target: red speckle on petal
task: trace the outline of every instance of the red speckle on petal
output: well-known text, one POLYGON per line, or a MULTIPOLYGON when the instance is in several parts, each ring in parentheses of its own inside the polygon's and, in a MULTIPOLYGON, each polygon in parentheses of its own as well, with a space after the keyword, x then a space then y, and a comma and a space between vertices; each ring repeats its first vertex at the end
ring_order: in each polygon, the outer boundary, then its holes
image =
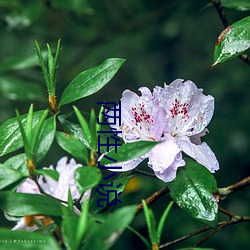
POLYGON ((172 102, 172 108, 170 110, 172 117, 173 118, 178 115, 183 119, 185 123, 189 117, 187 108, 189 104, 185 103, 181 103, 180 105, 180 103, 176 98, 173 104, 172 102))

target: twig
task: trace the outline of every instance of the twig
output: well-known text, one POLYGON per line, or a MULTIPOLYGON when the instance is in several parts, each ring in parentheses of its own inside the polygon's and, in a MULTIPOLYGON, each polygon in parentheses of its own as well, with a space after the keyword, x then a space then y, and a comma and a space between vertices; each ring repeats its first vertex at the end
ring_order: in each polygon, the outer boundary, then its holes
POLYGON ((223 198, 224 198, 230 194, 234 192, 238 191, 250 185, 250 176, 247 177, 236 183, 224 188, 219 188, 218 191, 219 195, 223 198))
MULTIPOLYGON (((169 193, 169 189, 166 185, 166 187, 164 187, 157 191, 147 198, 145 200, 146 204, 149 205, 151 204, 161 197, 168 193, 169 193)), ((142 211, 143 209, 143 205, 141 202, 139 205, 138 203, 136 215, 142 211)))
POLYGON ((153 177, 158 178, 154 175, 156 174, 146 172, 141 170, 135 169, 134 171, 142 175, 149 176, 149 177, 153 177))
POLYGON ((218 207, 219 212, 220 211, 231 218, 233 218, 235 215, 225 209, 221 207, 218 207))
POLYGON ((217 228, 213 230, 206 235, 193 246, 194 247, 196 247, 200 245, 210 237, 219 231, 226 227, 230 225, 237 224, 243 222, 245 222, 250 221, 250 217, 248 216, 236 216, 236 215, 229 221, 225 221, 221 223, 220 224, 217 228))
MULTIPOLYGON (((211 0, 211 2, 215 7, 221 20, 225 29, 226 28, 231 25, 230 24, 230 23, 226 15, 225 14, 225 13, 221 4, 221 1, 219 0, 211 0)), ((247 54, 241 54, 239 57, 245 62, 249 65, 250 65, 250 60, 247 54)))
MULTIPOLYGON (((218 227, 205 236, 198 242, 195 245, 195 247, 202 243, 203 242, 208 238, 217 232, 226 227, 233 224, 238 224, 238 223, 250 221, 250 217, 244 216, 246 217, 238 216, 234 215, 232 219, 229 221, 225 221, 218 223, 218 227)), ((167 243, 163 244, 159 246, 159 249, 162 248, 168 247, 172 245, 176 244, 194 236, 202 233, 212 229, 212 227, 208 226, 207 226, 189 234, 179 238, 167 243)))

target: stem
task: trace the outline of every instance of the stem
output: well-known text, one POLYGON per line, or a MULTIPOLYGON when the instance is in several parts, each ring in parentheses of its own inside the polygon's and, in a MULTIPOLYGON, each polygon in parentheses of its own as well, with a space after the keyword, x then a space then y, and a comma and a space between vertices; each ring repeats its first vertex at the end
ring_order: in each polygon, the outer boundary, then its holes
MULTIPOLYGON (((211 0, 211 2, 215 7, 221 20, 225 29, 226 28, 231 25, 230 24, 230 23, 226 15, 225 14, 225 13, 221 4, 221 1, 219 0, 211 0)), ((239 57, 245 62, 249 65, 250 65, 250 60, 247 54, 241 54, 239 57)))
MULTIPOLYGON (((166 187, 164 187, 157 191, 147 198, 145 200, 146 204, 149 205, 153 203, 158 199, 168 193, 169 193, 169 189, 166 185, 166 187)), ((142 211, 143 209, 143 205, 141 202, 139 205, 138 203, 136 215, 142 211)))
POLYGON ((134 170, 134 171, 142 175, 148 176, 151 177, 155 177, 156 178, 155 174, 146 172, 141 170, 135 169, 134 170))
POLYGON ((223 198, 227 197, 230 194, 240 190, 250 185, 250 176, 247 177, 236 183, 224 188, 219 188, 218 193, 219 191, 219 195, 223 198))

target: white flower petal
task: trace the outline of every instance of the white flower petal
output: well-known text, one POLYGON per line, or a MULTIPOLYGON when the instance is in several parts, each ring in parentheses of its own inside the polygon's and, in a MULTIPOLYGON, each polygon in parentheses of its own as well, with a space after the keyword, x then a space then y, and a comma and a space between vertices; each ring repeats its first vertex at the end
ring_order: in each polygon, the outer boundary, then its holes
POLYGON ((39 194, 40 194, 40 192, 35 182, 29 178, 27 178, 17 189, 16 191, 22 193, 39 194))
POLYGON ((157 177, 165 182, 169 182, 175 179, 176 177, 177 168, 185 165, 184 159, 183 161, 182 159, 181 150, 176 143, 174 139, 174 138, 169 137, 169 138, 156 146, 150 151, 149 156, 149 160, 148 164, 154 171, 157 177))
POLYGON ((183 151, 184 152, 199 163, 204 166, 212 173, 219 169, 219 164, 217 160, 215 155, 207 144, 204 141, 202 144, 198 145, 193 144, 190 140, 178 140, 180 147, 183 151))
POLYGON ((30 226, 27 225, 24 217, 23 216, 11 230, 13 231, 17 230, 30 231, 34 231, 38 229, 38 227, 36 225, 30 226))

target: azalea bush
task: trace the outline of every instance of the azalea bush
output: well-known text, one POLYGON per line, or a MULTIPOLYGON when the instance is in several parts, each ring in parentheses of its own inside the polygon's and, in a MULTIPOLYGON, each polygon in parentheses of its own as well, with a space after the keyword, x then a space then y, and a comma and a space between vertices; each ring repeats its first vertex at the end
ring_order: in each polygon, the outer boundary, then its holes
MULTIPOLYGON (((61 50, 63 41, 59 40, 55 49, 48 44, 46 50, 44 44, 34 41, 36 59, 7 61, 0 66, 0 72, 6 73, 9 69, 13 70, 38 63, 44 78, 46 93, 34 85, 25 84, 20 80, 4 76, 1 81, 3 87, 10 84, 10 88, 5 88, 8 97, 20 94, 21 98, 36 96, 44 107, 40 109, 31 102, 26 110, 15 108, 15 116, 3 122, 0 127, 0 207, 4 215, 4 220, 12 222, 13 227, 0 227, 0 249, 94 249, 120 249, 119 242, 123 233, 137 238, 143 249, 179 249, 175 244, 195 236, 196 240, 186 244, 184 249, 215 249, 210 243, 209 248, 201 248, 200 245, 209 241, 210 237, 226 227, 243 222, 249 223, 250 219, 248 215, 235 214, 221 206, 221 202, 231 194, 248 186, 250 182, 250 177, 245 176, 236 183, 230 183, 227 187, 219 188, 214 174, 222 168, 218 159, 216 151, 206 143, 206 138, 215 110, 223 107, 215 107, 216 101, 212 94, 205 91, 191 79, 183 79, 176 77, 170 82, 150 88, 144 85, 139 88, 139 92, 130 91, 125 85, 119 100, 96 100, 96 105, 89 110, 77 104, 79 100, 87 100, 91 96, 103 91, 105 84, 117 84, 114 79, 126 62, 124 58, 109 58, 92 68, 85 69, 72 78, 58 96, 58 70, 65 50, 61 50), (190 225, 190 231, 176 239, 172 240, 168 237, 172 229, 168 224, 169 220, 179 216, 183 212, 192 218, 194 225, 197 220, 201 227, 195 230, 190 225), (138 189, 135 198, 133 192, 138 188, 141 175, 145 186, 152 188, 156 183, 162 187, 147 195, 138 189), (54 160, 58 163, 44 166, 44 161, 59 148, 64 156, 54 160), (137 224, 140 215, 147 231, 139 231, 137 224), (163 205, 160 212, 152 205, 158 201, 163 205), (173 217, 171 214, 174 207, 179 208, 173 217), (221 221, 221 214, 227 217, 221 221)), ((250 46, 250 20, 248 16, 230 24, 223 10, 223 6, 241 10, 250 9, 247 0, 235 5, 234 1, 215 1, 211 1, 225 26, 215 43, 213 67, 240 56, 243 64, 249 66, 250 62, 246 52, 250 46)), ((70 8, 52 0, 52 6, 59 8, 70 8)), ((78 10, 77 0, 70 11, 78 10)), ((182 223, 173 225, 177 228, 183 227, 182 223)), ((85 10, 90 10, 88 4, 85 10)))

